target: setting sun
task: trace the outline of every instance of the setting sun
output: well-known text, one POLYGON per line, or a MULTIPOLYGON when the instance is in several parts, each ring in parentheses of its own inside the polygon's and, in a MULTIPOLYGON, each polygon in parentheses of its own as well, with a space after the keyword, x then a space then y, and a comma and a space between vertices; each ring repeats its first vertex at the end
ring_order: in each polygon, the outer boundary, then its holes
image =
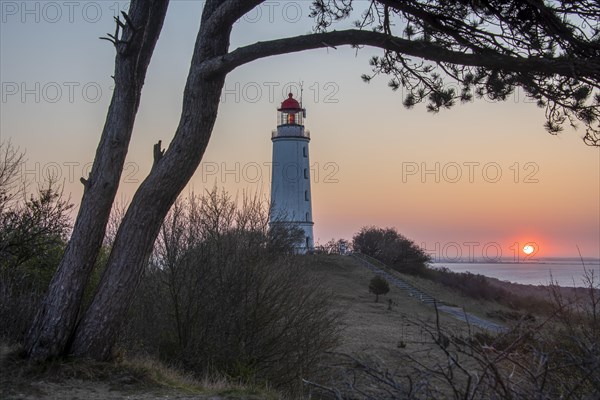
POLYGON ((535 250, 535 248, 530 244, 528 244, 523 247, 523 252, 528 255, 533 253, 535 250))

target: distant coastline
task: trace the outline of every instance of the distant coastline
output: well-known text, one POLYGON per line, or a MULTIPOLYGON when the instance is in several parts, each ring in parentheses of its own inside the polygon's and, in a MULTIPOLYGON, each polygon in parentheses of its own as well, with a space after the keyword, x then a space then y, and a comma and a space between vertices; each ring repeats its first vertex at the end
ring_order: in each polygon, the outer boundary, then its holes
MULTIPOLYGON (((546 285, 521 284, 504 281, 494 278, 486 277, 487 280, 493 285, 504 289, 517 296, 526 298, 528 297, 532 297, 545 300, 550 302, 553 300, 550 286, 546 285)), ((566 303, 578 302, 582 300, 589 299, 589 288, 583 287, 577 287, 557 286, 556 288, 566 303)), ((600 293, 600 289, 596 289, 596 292, 600 293)))
POLYGON ((455 263, 465 264, 466 263, 487 263, 510 264, 537 264, 576 263, 582 266, 582 260, 585 264, 590 263, 596 265, 600 264, 600 258, 590 257, 578 258, 580 257, 554 257, 532 258, 526 258, 515 260, 514 257, 490 258, 473 258, 462 257, 458 258, 441 258, 434 261, 434 264, 455 263))
POLYGON ((470 261, 460 260, 438 260, 430 265, 433 269, 445 267, 454 272, 468 272, 485 276, 503 282, 531 286, 546 286, 552 281, 564 287, 585 287, 583 280, 584 269, 594 271, 595 282, 600 282, 600 259, 590 257, 582 259, 573 257, 565 258, 542 258, 534 260, 518 261, 506 258, 494 261, 487 260, 483 261, 477 260, 470 261))

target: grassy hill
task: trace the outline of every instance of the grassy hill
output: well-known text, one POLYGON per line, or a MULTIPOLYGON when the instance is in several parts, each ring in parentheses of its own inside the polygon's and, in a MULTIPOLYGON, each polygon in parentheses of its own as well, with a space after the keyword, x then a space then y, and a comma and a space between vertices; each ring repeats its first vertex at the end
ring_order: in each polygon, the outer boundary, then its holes
MULTIPOLYGON (((349 256, 329 255, 319 255, 311 258, 308 264, 310 273, 318 276, 326 290, 330 290, 339 308, 343 312, 345 325, 339 352, 351 354, 364 354, 393 362, 399 352, 414 351, 423 351, 426 347, 423 341, 431 341, 420 328, 420 322, 433 323, 439 318, 439 323, 447 330, 462 334, 466 334, 475 328, 446 314, 440 313, 436 316, 435 308, 425 304, 392 285, 388 294, 380 297, 379 303, 375 303, 375 296, 368 291, 368 284, 374 273, 363 266, 355 259, 349 256), (390 309, 389 300, 393 303, 390 309)), ((444 303, 464 308, 468 312, 498 323, 502 322, 487 315, 499 310, 507 311, 506 307, 493 302, 474 300, 440 284, 413 276, 394 272, 395 275, 428 293, 444 303)))
MULTIPOLYGON (((376 303, 374 294, 369 293, 368 285, 374 274, 353 257, 334 255, 316 255, 305 258, 306 274, 315 277, 332 297, 337 308, 342 314, 343 328, 339 346, 334 353, 324 356, 318 381, 333 386, 340 384, 348 372, 366 360, 375 360, 376 364, 397 374, 409 376, 415 371, 407 360, 416 360, 424 365, 435 365, 446 358, 444 343, 434 327, 439 326, 453 338, 462 338, 466 341, 475 336, 486 338, 487 333, 445 314, 437 314, 434 307, 423 303, 390 284, 390 292, 376 303)), ((219 376, 199 380, 150 360, 122 360, 111 363, 98 363, 57 361, 40 365, 29 365, 17 356, 13 348, 2 347, 2 370, 0 398, 39 399, 67 398, 92 400, 109 398, 148 399, 262 399, 281 398, 275 392, 250 386, 234 384, 219 376)), ((499 323, 504 322, 488 317, 510 311, 500 305, 492 302, 472 300, 442 285, 423 279, 394 272, 399 277, 445 303, 463 308, 468 312, 499 323)))

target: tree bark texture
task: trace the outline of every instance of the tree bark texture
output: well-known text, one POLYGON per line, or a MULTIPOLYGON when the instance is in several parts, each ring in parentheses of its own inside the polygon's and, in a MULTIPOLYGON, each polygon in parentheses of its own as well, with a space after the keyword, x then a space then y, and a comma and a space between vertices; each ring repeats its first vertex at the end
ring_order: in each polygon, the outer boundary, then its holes
POLYGON ((162 27, 169 0, 132 0, 128 14, 117 21, 117 31, 112 41, 117 51, 115 63, 115 88, 90 175, 87 179, 81 179, 85 189, 71 238, 43 301, 27 334, 25 346, 30 358, 39 360, 63 354, 67 347, 78 317, 84 290, 94 265, 105 234, 105 230, 121 176, 148 66, 162 27))
POLYGON ((216 74, 206 79, 201 72, 203 61, 227 53, 232 23, 255 6, 255 2, 232 1, 228 2, 208 1, 205 6, 184 94, 182 114, 174 138, 166 152, 154 166, 135 194, 119 229, 103 276, 94 299, 77 328, 71 348, 72 355, 102 360, 110 358, 112 347, 132 301, 150 255, 161 225, 167 213, 197 168, 207 147, 217 114, 220 97, 226 74, 216 74), (234 8, 227 12, 228 6, 234 8))

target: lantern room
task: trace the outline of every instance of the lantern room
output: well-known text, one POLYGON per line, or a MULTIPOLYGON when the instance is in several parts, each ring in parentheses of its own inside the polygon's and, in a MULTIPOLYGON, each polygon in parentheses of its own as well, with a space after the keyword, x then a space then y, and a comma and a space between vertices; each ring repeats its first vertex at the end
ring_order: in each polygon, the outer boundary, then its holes
POLYGON ((287 125, 296 125, 303 126, 303 119, 305 116, 306 111, 301 106, 298 101, 293 98, 293 94, 289 92, 288 98, 282 102, 281 106, 278 110, 278 126, 287 125))

